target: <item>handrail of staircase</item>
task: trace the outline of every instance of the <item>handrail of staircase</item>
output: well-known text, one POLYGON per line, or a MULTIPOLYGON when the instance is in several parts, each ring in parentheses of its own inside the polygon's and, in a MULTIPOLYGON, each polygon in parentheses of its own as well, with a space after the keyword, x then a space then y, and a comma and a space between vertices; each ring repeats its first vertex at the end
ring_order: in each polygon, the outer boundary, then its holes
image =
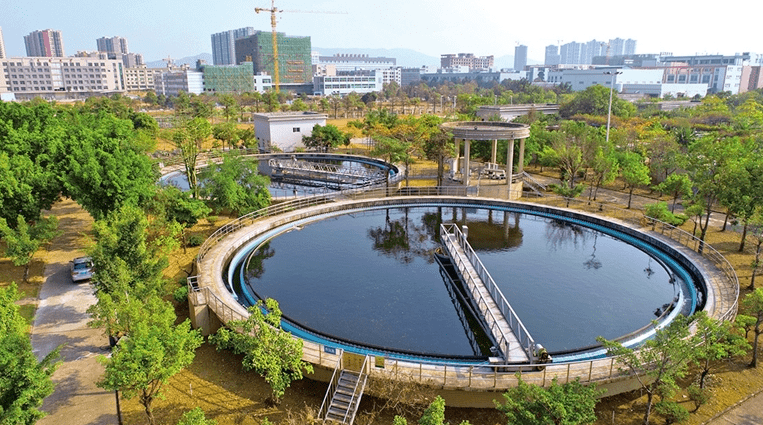
MULTIPOLYGON (((355 402, 358 394, 358 386, 362 380, 364 381, 361 390, 364 390, 365 384, 366 374, 366 370, 368 362, 370 356, 366 355, 353 391, 353 394, 349 403, 349 407, 351 408, 355 402)), ((352 411, 352 416, 350 419, 349 425, 353 423, 357 411, 358 405, 352 411)), ((347 416, 350 412, 350 408, 345 412, 345 416, 342 423, 347 423, 347 416)), ((360 399, 358 396, 358 403, 360 399)))
POLYGON ((326 418, 328 414, 328 410, 330 406, 330 402, 329 395, 334 393, 338 383, 339 377, 339 372, 341 369, 341 365, 342 357, 343 356, 339 355, 328 387, 318 414, 318 418, 323 417, 323 423, 326 423, 326 418), (324 415, 324 407, 326 411, 324 415))
POLYGON ((535 179, 529 174, 525 171, 522 171, 521 175, 523 180, 531 182, 531 183, 536 185, 544 190, 544 191, 547 190, 547 186, 539 182, 535 179))

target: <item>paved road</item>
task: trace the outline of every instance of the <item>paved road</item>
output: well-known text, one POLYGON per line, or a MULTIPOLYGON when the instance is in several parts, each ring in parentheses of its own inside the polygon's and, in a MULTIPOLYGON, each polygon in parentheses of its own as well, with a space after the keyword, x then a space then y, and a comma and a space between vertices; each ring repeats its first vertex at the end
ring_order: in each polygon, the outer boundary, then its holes
POLYGON ((38 358, 44 357, 60 344, 63 361, 52 377, 56 386, 53 394, 45 399, 42 410, 50 414, 39 421, 39 425, 65 424, 70 425, 94 425, 117 424, 115 393, 104 391, 94 384, 102 376, 103 368, 96 360, 97 355, 108 354, 107 341, 101 330, 88 328, 89 315, 85 311, 95 300, 90 283, 75 284, 70 280, 68 261, 83 254, 75 248, 79 234, 88 223, 74 215, 80 211, 78 207, 63 203, 54 208, 54 213, 59 217, 61 234, 52 242, 44 270, 44 283, 39 294, 39 303, 32 328, 31 337, 33 349, 38 358))

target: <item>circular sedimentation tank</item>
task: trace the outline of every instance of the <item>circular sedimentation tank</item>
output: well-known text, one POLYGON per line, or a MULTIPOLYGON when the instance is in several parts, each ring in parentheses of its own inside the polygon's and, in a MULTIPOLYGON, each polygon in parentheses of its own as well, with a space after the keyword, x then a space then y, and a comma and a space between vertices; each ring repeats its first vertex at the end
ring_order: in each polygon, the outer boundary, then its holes
POLYGON ((618 229, 550 212, 530 211, 517 205, 477 205, 465 201, 445 203, 403 203, 393 206, 372 206, 319 214, 278 226, 254 237, 232 257, 225 274, 226 283, 243 305, 252 306, 258 299, 273 298, 279 301, 285 318, 284 327, 302 338, 355 353, 404 358, 454 360, 479 364, 488 360, 495 343, 487 326, 481 323, 479 310, 457 278, 450 282, 433 256, 440 243, 440 223, 452 223, 469 228, 468 241, 534 339, 546 348, 556 362, 599 357, 604 354, 596 346, 596 336, 621 340, 625 345, 636 346, 653 332, 652 319, 665 324, 678 314, 689 315, 703 306, 704 283, 702 277, 683 266, 672 255, 618 229))
MULTIPOLYGON (((682 234, 682 243, 651 231, 643 222, 630 225, 623 221, 577 211, 531 203, 459 196, 441 196, 453 187, 389 197, 382 191, 345 193, 339 196, 311 197, 272 207, 223 226, 202 245, 197 261, 199 275, 192 279, 189 301, 193 323, 209 332, 228 321, 247 317, 246 308, 262 296, 278 299, 285 316, 284 327, 303 341, 304 359, 329 372, 313 377, 328 380, 334 367, 346 367, 353 354, 371 375, 403 376, 450 391, 478 391, 488 395, 447 398, 449 405, 491 407, 492 393, 516 385, 519 370, 524 381, 547 386, 555 376, 563 382, 575 379, 607 385, 610 395, 633 388, 633 381, 600 347, 592 346, 597 335, 635 347, 676 316, 703 309, 714 318, 729 319, 735 314, 738 283, 730 266, 716 267, 694 251, 697 247, 690 235, 682 234), (432 255, 440 243, 437 227, 442 222, 468 226, 468 240, 537 343, 551 350, 553 362, 543 364, 496 361, 495 339, 480 333, 479 313, 459 301, 459 289, 451 287, 432 255)), ((723 258, 707 257, 717 264, 727 264, 723 258)))

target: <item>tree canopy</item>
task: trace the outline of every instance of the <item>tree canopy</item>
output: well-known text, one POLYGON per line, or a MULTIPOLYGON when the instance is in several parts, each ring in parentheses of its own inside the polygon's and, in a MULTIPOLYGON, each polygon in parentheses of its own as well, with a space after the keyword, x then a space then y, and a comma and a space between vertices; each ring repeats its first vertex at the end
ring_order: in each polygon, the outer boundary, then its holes
POLYGON ((51 376, 58 366, 59 348, 47 354, 39 363, 32 349, 31 342, 26 332, 27 325, 19 312, 19 307, 14 303, 20 298, 16 286, 13 284, 5 288, 0 287, 0 423, 7 424, 33 425, 46 414, 39 410, 45 397, 51 394, 54 388, 51 376))
POLYGON ((271 298, 264 301, 259 300, 256 305, 249 308, 250 315, 246 320, 229 322, 229 328, 220 328, 217 333, 210 337, 210 341, 220 349, 229 349, 238 354, 244 354, 243 365, 246 370, 253 370, 262 375, 271 387, 272 391, 270 400, 277 404, 292 381, 302 379, 303 372, 312 373, 312 365, 302 360, 302 340, 293 338, 290 334, 281 329, 281 312, 277 302, 271 298))

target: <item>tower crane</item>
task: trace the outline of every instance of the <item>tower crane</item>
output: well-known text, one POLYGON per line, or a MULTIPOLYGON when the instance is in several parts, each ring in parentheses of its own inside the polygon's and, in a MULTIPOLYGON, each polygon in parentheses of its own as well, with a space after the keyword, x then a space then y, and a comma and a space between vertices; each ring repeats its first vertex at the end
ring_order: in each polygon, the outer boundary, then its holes
POLYGON ((286 10, 275 8, 275 0, 271 0, 271 8, 264 8, 256 7, 254 11, 258 14, 261 12, 270 12, 271 16, 272 39, 273 57, 274 70, 273 75, 273 79, 276 92, 280 91, 280 77, 279 60, 276 25, 277 26, 276 14, 284 12, 295 13, 320 13, 339 14, 343 14, 347 12, 308 11, 294 10, 286 10))
POLYGON ((259 14, 261 12, 271 12, 272 41, 273 55, 274 71, 274 75, 273 75, 275 87, 276 92, 280 91, 279 70, 277 43, 276 18, 276 14, 284 11, 276 8, 274 4, 275 0, 271 0, 271 9, 255 7, 255 12, 259 14))

